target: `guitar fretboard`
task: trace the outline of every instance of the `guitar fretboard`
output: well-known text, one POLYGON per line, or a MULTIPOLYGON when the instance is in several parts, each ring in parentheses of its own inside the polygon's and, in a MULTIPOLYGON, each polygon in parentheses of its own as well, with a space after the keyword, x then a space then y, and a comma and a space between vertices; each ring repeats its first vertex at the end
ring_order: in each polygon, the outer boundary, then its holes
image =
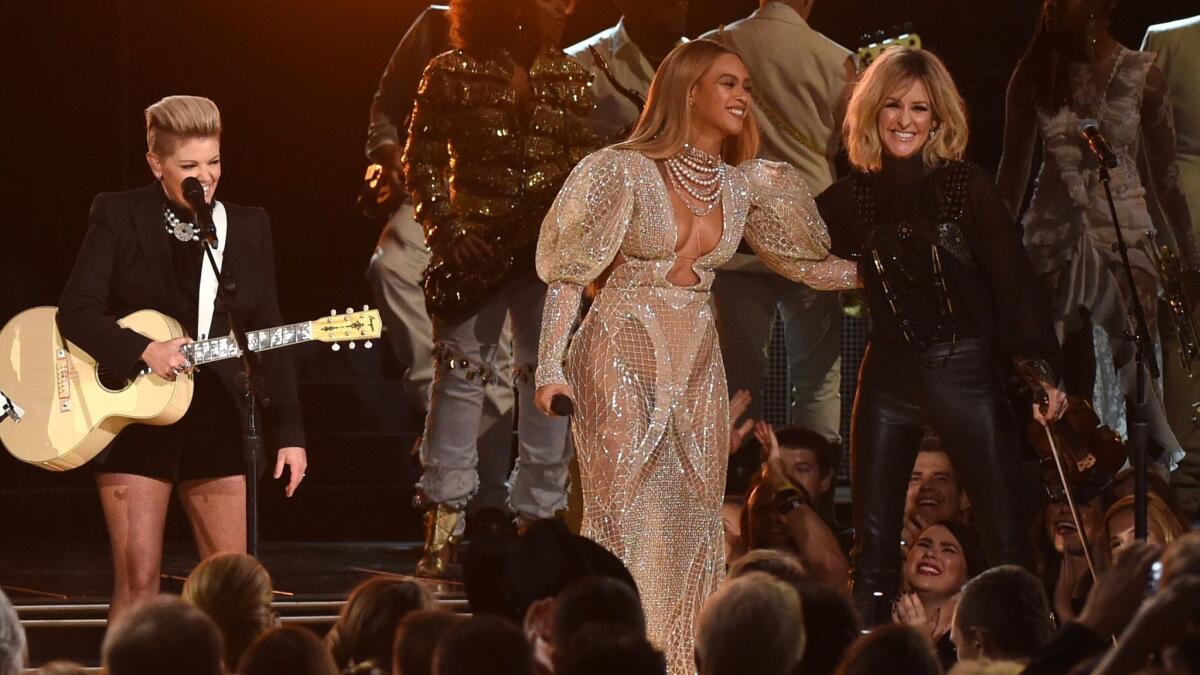
MULTIPOLYGON (((247 332, 247 345, 250 351, 258 352, 310 341, 312 337, 312 323, 307 321, 299 323, 247 332)), ((220 337, 194 342, 184 345, 183 352, 195 366, 228 358, 235 358, 242 354, 233 336, 220 337)))

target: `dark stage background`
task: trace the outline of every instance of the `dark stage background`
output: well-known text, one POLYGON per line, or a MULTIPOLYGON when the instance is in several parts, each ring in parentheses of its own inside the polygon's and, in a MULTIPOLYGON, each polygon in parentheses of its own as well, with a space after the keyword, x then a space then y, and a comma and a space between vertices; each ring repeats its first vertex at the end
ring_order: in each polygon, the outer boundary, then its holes
MULTIPOLYGON (((225 126, 221 199, 266 207, 273 220, 282 307, 291 321, 370 301, 362 275, 378 231, 349 212, 362 174, 367 109, 381 71, 400 36, 425 3, 414 0, 210 0, 206 2, 120 0, 4 2, 0 24, 5 51, 3 233, 0 243, 0 323, 30 305, 55 304, 84 232, 88 204, 97 192, 128 189, 148 183, 141 109, 164 95, 185 93, 209 96, 221 106, 225 126)), ((1040 2, 1033 0, 893 0, 818 0, 811 24, 844 45, 855 47, 861 34, 909 21, 949 64, 970 105, 974 129, 969 155, 991 171, 999 158, 1004 87, 1012 67, 1031 34, 1040 2)), ((10 514, 30 492, 54 492, 54 486, 73 485, 92 513, 86 521, 99 526, 84 469, 63 477, 26 468, 5 455, 0 460, 0 507, 10 514)), ((1146 25, 1200 12, 1197 0, 1127 0, 1120 13, 1117 34, 1126 45, 1137 48, 1146 25)), ((755 0, 691 0, 692 36, 751 12, 755 0)), ((581 0, 566 37, 567 45, 615 22, 616 14, 608 0, 581 0)), ((58 536, 40 523, 60 519, 49 499, 29 511, 43 514, 0 526, 0 551, 15 538, 58 536)), ((318 357, 303 351, 304 374, 311 380, 327 378, 330 369, 362 370, 362 363, 318 357)), ((345 490, 353 490, 353 473, 347 471, 345 490)), ((98 527, 89 527, 90 536, 103 537, 98 527)), ((319 409, 309 419, 323 420, 319 409)))

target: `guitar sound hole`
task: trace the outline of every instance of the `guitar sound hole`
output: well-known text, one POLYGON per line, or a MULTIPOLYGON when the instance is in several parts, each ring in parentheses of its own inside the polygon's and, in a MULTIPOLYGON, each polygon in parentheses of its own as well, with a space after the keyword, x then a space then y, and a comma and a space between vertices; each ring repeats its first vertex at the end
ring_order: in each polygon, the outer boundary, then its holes
MULTIPOLYGON (((97 378, 102 387, 110 391, 120 391, 128 387, 131 382, 132 376, 120 375, 115 371, 103 365, 98 365, 97 372, 97 378)), ((137 372, 133 375, 136 376, 137 372)))

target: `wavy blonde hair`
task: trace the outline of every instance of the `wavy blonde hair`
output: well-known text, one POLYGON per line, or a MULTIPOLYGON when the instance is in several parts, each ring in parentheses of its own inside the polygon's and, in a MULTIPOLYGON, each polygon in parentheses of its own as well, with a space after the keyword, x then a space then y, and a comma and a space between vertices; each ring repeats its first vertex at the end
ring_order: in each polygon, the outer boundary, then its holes
POLYGON ((882 168, 882 143, 878 130, 878 116, 891 93, 916 81, 923 84, 930 98, 931 110, 937 133, 924 144, 922 151, 923 161, 928 167, 962 159, 967 145, 969 131, 965 104, 943 62, 930 51, 893 47, 885 51, 863 72, 851 96, 843 126, 843 136, 851 164, 860 171, 875 172, 882 168))
POLYGON ((169 157, 182 141, 192 138, 201 138, 220 137, 222 129, 219 109, 213 101, 207 98, 195 96, 177 95, 165 97, 145 109, 147 146, 149 151, 161 159, 169 157))
MULTIPOLYGON (((636 150, 652 158, 663 158, 676 155, 689 140, 691 118, 688 100, 692 89, 721 55, 731 54, 741 59, 740 53, 723 44, 709 39, 698 39, 675 47, 662 62, 649 88, 645 107, 627 140, 614 146, 618 149, 636 150)), ((759 143, 759 132, 753 115, 747 113, 742 131, 737 135, 724 138, 720 154, 726 163, 735 166, 756 156, 759 143)))
MULTIPOLYGON (((1164 547, 1169 546, 1186 531, 1185 527, 1164 500, 1156 494, 1147 492, 1147 518, 1148 524, 1158 528, 1162 535, 1164 547)), ((1104 524, 1107 532, 1111 520, 1121 511, 1134 508, 1135 497, 1131 494, 1122 497, 1112 504, 1106 512, 1104 518, 1104 524)))
POLYGON ((240 658, 251 642, 274 626, 275 617, 271 604, 273 598, 272 581, 268 572, 256 559, 243 553, 228 552, 215 555, 199 563, 189 575, 183 586, 181 596, 184 601, 196 607, 212 618, 222 635, 223 649, 223 660, 232 673, 240 658))

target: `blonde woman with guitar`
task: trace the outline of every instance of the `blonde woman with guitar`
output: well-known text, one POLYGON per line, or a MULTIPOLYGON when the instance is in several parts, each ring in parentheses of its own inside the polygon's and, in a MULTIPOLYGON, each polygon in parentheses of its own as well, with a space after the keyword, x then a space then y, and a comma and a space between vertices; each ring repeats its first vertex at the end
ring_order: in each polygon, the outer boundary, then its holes
MULTIPOLYGON (((147 162, 157 182, 135 190, 97 195, 89 215, 89 229, 60 301, 58 323, 62 336, 92 356, 116 387, 146 368, 161 379, 194 378, 193 402, 178 422, 164 426, 137 424, 125 428, 95 461, 97 485, 108 528, 114 563, 114 587, 110 608, 110 620, 137 602, 159 593, 163 529, 172 488, 176 485, 202 559, 223 551, 246 550, 245 484, 240 431, 243 404, 234 387, 239 367, 235 360, 216 361, 196 371, 181 349, 191 337, 158 341, 118 324, 117 318, 147 308, 174 318, 189 336, 226 335, 230 328, 223 308, 215 306, 217 279, 207 262, 181 186, 189 176, 199 180, 212 211, 217 240, 213 250, 223 278, 235 284, 231 313, 250 330, 282 324, 277 300, 269 219, 264 211, 213 200, 221 173, 219 110, 212 101, 200 97, 170 96, 146 108, 147 162)), ((262 358, 266 395, 272 403, 265 411, 265 440, 277 449, 274 477, 289 471, 286 493, 290 498, 303 479, 307 463, 294 372, 286 353, 275 352, 262 358)))

